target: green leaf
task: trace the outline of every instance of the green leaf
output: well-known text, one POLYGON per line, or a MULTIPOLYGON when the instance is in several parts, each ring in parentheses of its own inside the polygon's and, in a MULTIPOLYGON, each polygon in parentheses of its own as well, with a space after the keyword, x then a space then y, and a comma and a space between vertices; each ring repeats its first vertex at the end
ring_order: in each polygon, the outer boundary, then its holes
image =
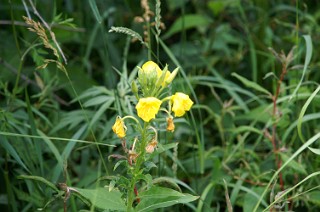
MULTIPOLYGON (((307 174, 307 173, 304 167, 299 163, 294 160, 291 160, 289 164, 287 165, 298 172, 303 174, 307 174)), ((281 153, 280 155, 283 162, 286 162, 289 158, 290 157, 285 154, 281 153)))
MULTIPOLYGON (((265 188, 258 201, 253 211, 257 211, 258 208, 263 199, 263 198, 269 189, 271 185, 271 184, 283 169, 298 155, 308 147, 311 145, 320 138, 320 133, 318 133, 312 137, 297 150, 293 153, 293 154, 274 174, 270 180, 268 184, 265 188)), ((286 191, 289 191, 303 182, 308 179, 316 175, 320 174, 320 172, 317 172, 310 175, 303 180, 299 182, 296 186, 292 187, 286 191)), ((286 192, 282 195, 284 195, 288 192, 286 192)), ((273 205, 270 205, 267 207, 271 206, 273 205)))
MULTIPOLYGON (((252 211, 257 201, 257 197, 253 195, 254 194, 248 192, 244 196, 243 207, 243 211, 252 211)), ((263 188, 255 187, 251 188, 252 192, 253 191, 255 195, 256 194, 261 194, 263 192, 263 188)), ((264 209, 261 207, 259 207, 259 211, 261 211, 264 209)))
POLYGON ((96 0, 89 0, 89 4, 91 8, 98 23, 101 24, 102 22, 102 18, 99 12, 98 7, 95 1, 96 0))
POLYGON ((174 34, 180 32, 180 31, 189 29, 201 26, 207 26, 213 21, 207 17, 203 15, 197 14, 188 14, 178 18, 173 24, 166 34, 163 37, 163 39, 167 39, 168 38, 174 34))
POLYGON ((174 148, 179 144, 177 143, 173 143, 165 144, 163 145, 159 143, 158 146, 156 153, 158 153, 158 154, 166 151, 170 149, 174 148))
POLYGON ((181 204, 190 202, 195 200, 199 198, 198 196, 194 196, 189 194, 181 193, 172 189, 161 187, 160 187, 155 186, 150 189, 139 194, 139 198, 141 199, 141 202, 137 205, 136 210, 138 212, 142 212, 151 211, 158 208, 162 208, 171 206, 177 204, 181 204))
POLYGON ((59 190, 54 184, 42 177, 37 176, 25 175, 22 175, 18 176, 18 179, 27 179, 37 181, 39 181, 45 184, 49 187, 56 191, 57 192, 59 192, 59 190))
POLYGON ((308 201, 312 202, 312 203, 317 205, 320 206, 320 191, 313 191, 309 193, 308 196, 308 201))
POLYGON ((119 191, 115 190, 109 191, 109 189, 107 188, 103 188, 99 187, 101 188, 91 189, 87 189, 73 188, 77 190, 79 194, 89 200, 95 207, 106 210, 111 210, 124 211, 126 210, 126 206, 124 201, 121 197, 122 194, 119 191))
POLYGON ((308 106, 310 105, 312 101, 320 90, 320 86, 318 86, 316 90, 310 95, 306 102, 303 106, 300 112, 298 119, 297 128, 299 137, 303 143, 304 141, 305 143, 305 139, 302 132, 302 122, 304 115, 307 110, 308 106))
POLYGON ((320 149, 312 148, 313 147, 308 147, 309 149, 310 150, 314 153, 318 155, 320 155, 320 149))
POLYGON ((257 83, 250 81, 247 79, 241 76, 236 73, 232 73, 232 76, 236 77, 239 80, 246 86, 249 88, 252 88, 260 92, 267 94, 269 96, 271 96, 270 92, 259 85, 257 83))
POLYGON ((303 69, 303 72, 300 80, 298 84, 293 92, 290 97, 290 100, 295 96, 300 87, 302 83, 307 70, 308 65, 309 66, 311 59, 313 49, 312 44, 311 36, 309 35, 305 35, 302 37, 304 37, 306 44, 306 52, 305 61, 303 69))
POLYGON ((24 163, 15 149, 14 146, 11 145, 8 141, 6 137, 2 136, 0 136, 1 141, 0 144, 6 151, 9 154, 14 158, 16 162, 22 166, 26 171, 30 173, 30 171, 24 163))

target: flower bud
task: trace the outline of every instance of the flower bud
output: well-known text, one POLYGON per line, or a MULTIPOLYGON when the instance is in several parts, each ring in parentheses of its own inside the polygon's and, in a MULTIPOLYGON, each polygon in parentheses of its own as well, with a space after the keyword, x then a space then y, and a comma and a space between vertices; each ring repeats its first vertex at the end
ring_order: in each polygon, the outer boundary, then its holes
POLYGON ((176 76, 179 70, 179 67, 177 67, 170 75, 169 77, 165 79, 165 81, 166 85, 170 84, 176 76))
POLYGON ((173 117, 171 116, 167 118, 166 117, 167 125, 167 131, 172 132, 174 132, 175 126, 173 121, 173 117))
POLYGON ((146 150, 146 152, 151 154, 152 152, 153 154, 154 150, 156 147, 158 143, 156 139, 153 139, 147 146, 145 150, 146 150))
POLYGON ((131 89, 133 93, 137 98, 138 96, 138 88, 136 82, 133 80, 131 85, 131 89))

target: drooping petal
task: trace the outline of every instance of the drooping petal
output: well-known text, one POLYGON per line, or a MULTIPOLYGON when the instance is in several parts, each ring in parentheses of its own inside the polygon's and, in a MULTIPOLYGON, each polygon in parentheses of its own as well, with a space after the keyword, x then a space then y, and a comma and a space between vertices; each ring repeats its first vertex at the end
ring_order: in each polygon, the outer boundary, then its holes
POLYGON ((143 119, 145 122, 149 122, 151 119, 155 118, 155 116, 158 112, 160 108, 161 102, 162 101, 154 97, 147 97, 145 98, 140 98, 138 103, 136 106, 137 112, 139 117, 143 119))
POLYGON ((125 126, 123 121, 121 117, 119 115, 116 119, 116 121, 112 128, 113 132, 120 138, 122 138, 126 136, 126 126, 125 126))
POLYGON ((179 92, 176 93, 176 94, 171 97, 171 100, 173 105, 172 110, 175 114, 176 117, 180 117, 184 115, 187 110, 188 112, 191 108, 193 104, 193 102, 189 97, 189 96, 183 93, 179 92))

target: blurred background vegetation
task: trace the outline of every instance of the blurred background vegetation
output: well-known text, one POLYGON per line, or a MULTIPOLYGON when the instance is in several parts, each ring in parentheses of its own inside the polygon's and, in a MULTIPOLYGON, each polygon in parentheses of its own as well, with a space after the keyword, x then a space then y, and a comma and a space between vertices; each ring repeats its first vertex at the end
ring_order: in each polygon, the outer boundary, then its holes
MULTIPOLYGON (((319 96, 316 92, 310 103, 305 103, 317 87, 320 79, 318 46, 319 46, 320 17, 319 2, 299 0, 175 0, 161 0, 161 14, 164 27, 158 40, 151 36, 152 59, 163 67, 168 64, 171 71, 179 65, 181 70, 170 91, 183 90, 196 102, 191 114, 185 118, 176 119, 176 131, 172 134, 160 130, 159 139, 161 143, 179 142, 178 147, 162 153, 156 160, 157 168, 152 169, 152 176, 165 176, 175 179, 184 191, 201 197, 198 201, 184 205, 179 205, 164 211, 226 211, 229 199, 234 211, 252 211, 266 187, 268 195, 264 195, 258 212, 270 205, 282 189, 294 188, 281 201, 272 206, 274 211, 320 211, 319 170, 319 143, 313 143, 310 149, 298 152, 302 145, 319 132, 319 96), (288 64, 284 79, 280 80, 283 66, 269 47, 279 54, 282 50, 286 56, 294 46, 292 63, 288 64), (273 180, 274 172, 292 156, 289 164, 282 170, 282 176, 273 180), (230 198, 225 198, 224 178, 230 198), (277 140, 277 148, 273 147, 270 136, 277 140), (274 98, 279 86, 279 97, 274 98), (267 186, 271 180, 272 186, 267 186)), ((107 160, 110 154, 121 153, 120 142, 112 132, 111 128, 117 114, 131 114, 134 109, 131 100, 130 83, 135 76, 138 66, 148 60, 147 49, 139 42, 123 34, 108 32, 112 26, 122 26, 132 29, 144 37, 144 27, 137 17, 144 13, 139 0, 33 1, 35 7, 44 20, 49 24, 67 59, 67 75, 52 63, 43 69, 37 69, 47 59, 54 59, 52 52, 44 48, 38 36, 28 30, 23 15, 40 22, 28 0, 10 0, 0 3, 0 162, 1 168, 0 205, 1 211, 33 211, 44 207, 49 211, 63 211, 63 198, 55 198, 55 193, 46 184, 39 181, 21 179, 21 175, 39 176, 53 183, 65 183, 71 186, 89 188, 95 185, 97 179, 113 174, 113 160, 107 160), (80 141, 96 141, 118 147, 98 146, 80 141)), ((67 203, 71 212, 86 208, 82 202, 72 196, 67 203)), ((151 11, 155 11, 155 1, 149 0, 151 11)))

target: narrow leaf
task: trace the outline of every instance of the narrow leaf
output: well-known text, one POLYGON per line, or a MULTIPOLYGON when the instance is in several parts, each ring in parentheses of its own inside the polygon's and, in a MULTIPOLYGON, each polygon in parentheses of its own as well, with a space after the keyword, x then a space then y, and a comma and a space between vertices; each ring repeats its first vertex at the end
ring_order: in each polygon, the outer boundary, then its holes
POLYGON ((57 192, 59 192, 59 189, 51 182, 42 177, 38 176, 25 175, 22 175, 18 176, 18 179, 25 179, 37 181, 41 182, 45 184, 49 187, 56 191, 57 192))
POLYGON ((98 23, 100 24, 102 23, 102 19, 100 14, 95 0, 89 0, 89 4, 91 8, 98 23))
POLYGON ((320 149, 312 148, 313 147, 308 147, 309 149, 310 150, 314 153, 318 155, 320 155, 320 149))
POLYGON ((309 64, 311 60, 312 52, 313 51, 311 38, 310 35, 305 35, 302 37, 304 37, 306 44, 306 53, 305 62, 303 68, 303 72, 300 80, 299 83, 295 89, 290 97, 289 101, 295 96, 302 83, 303 80, 309 64))
POLYGON ((305 140, 305 139, 302 133, 302 123, 303 117, 307 109, 311 102, 319 91, 320 89, 320 85, 310 96, 307 100, 305 104, 303 106, 300 112, 298 119, 297 128, 299 137, 303 143, 305 140))
POLYGON ((171 36, 176 33, 180 32, 180 31, 189 29, 201 26, 208 26, 212 21, 207 17, 203 15, 197 14, 188 14, 178 18, 173 24, 171 27, 163 37, 163 39, 169 38, 171 36))
POLYGON ((256 83, 245 78, 241 76, 236 73, 232 73, 232 76, 236 77, 239 80, 246 86, 249 88, 252 88, 260 92, 267 94, 269 96, 271 96, 270 92, 256 83))

